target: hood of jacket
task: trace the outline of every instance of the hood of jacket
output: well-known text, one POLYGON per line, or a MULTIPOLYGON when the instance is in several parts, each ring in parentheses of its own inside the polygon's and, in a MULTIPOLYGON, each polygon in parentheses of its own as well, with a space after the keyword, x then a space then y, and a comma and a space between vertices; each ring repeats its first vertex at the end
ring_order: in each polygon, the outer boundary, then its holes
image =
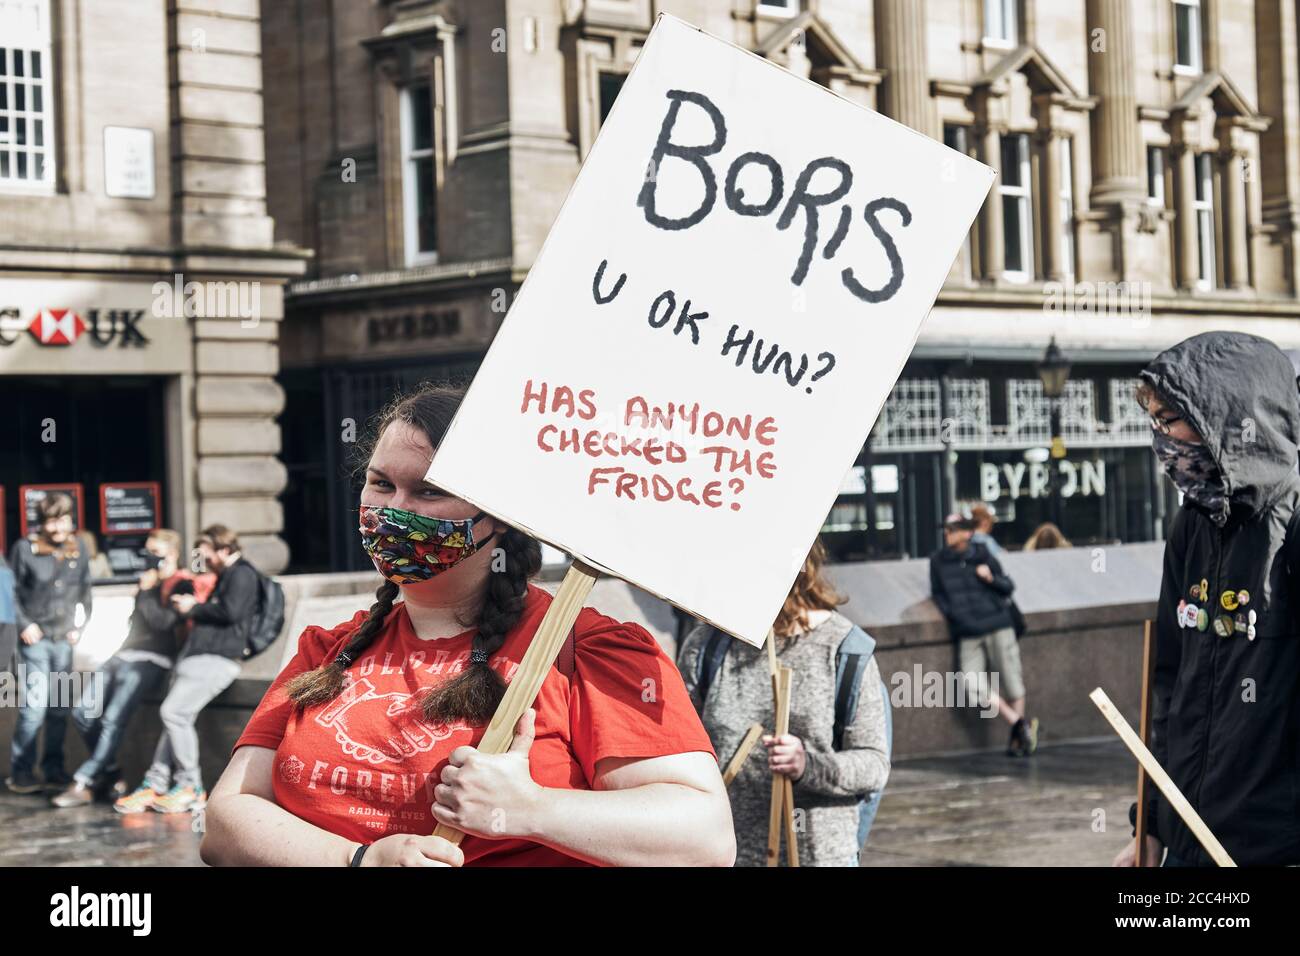
POLYGON ((1225 487, 1225 517, 1238 521, 1267 508, 1289 489, 1299 484, 1300 404, 1296 373, 1288 357, 1269 340, 1245 333, 1216 331, 1193 336, 1159 354, 1138 376, 1155 388, 1200 436, 1217 465, 1225 487))

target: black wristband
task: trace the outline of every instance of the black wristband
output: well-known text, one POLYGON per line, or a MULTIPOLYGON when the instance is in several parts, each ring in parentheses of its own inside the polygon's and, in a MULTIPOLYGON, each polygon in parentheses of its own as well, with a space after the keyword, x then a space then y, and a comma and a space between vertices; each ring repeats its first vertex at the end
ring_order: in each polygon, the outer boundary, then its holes
POLYGON ((354 853, 349 866, 352 867, 360 867, 362 859, 369 845, 365 844, 361 844, 354 853))

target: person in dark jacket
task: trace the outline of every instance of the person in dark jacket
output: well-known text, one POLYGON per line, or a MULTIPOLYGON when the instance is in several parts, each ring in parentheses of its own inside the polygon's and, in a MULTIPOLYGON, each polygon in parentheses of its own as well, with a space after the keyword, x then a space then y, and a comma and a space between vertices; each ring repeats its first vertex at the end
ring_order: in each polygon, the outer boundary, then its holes
POLYGON ((216 580, 212 574, 197 575, 180 567, 181 536, 171 529, 158 529, 150 534, 145 546, 157 566, 142 573, 127 636, 121 647, 103 666, 100 677, 72 715, 86 743, 89 756, 73 774, 73 783, 50 801, 57 807, 74 807, 92 803, 97 791, 119 797, 127 791, 115 758, 130 722, 142 699, 160 691, 171 671, 186 627, 170 602, 171 594, 188 593, 203 601, 211 591, 216 580))
POLYGON ((73 648, 81 635, 76 623, 76 606, 82 605, 85 621, 92 612, 92 593, 88 562, 84 560, 73 533, 73 500, 65 494, 49 494, 37 504, 38 531, 14 543, 9 562, 15 578, 15 613, 19 635, 18 656, 23 672, 20 678, 25 688, 24 705, 19 710, 11 745, 11 772, 5 784, 16 793, 34 793, 44 789, 61 789, 72 782, 64 767, 63 746, 70 701, 65 699, 73 669, 73 648), (45 731, 42 761, 43 785, 34 775, 37 736, 43 725, 45 731))
POLYGON ((194 595, 174 594, 170 599, 173 609, 192 626, 176 663, 174 681, 159 711, 165 728, 157 746, 152 763, 140 788, 114 803, 118 812, 133 813, 151 809, 166 813, 201 809, 206 801, 199 764, 200 750, 195 724, 199 713, 238 677, 249 634, 260 607, 260 574, 242 558, 237 534, 223 525, 214 525, 203 530, 195 545, 207 568, 217 573, 217 583, 208 599, 200 604, 194 595))
POLYGON ((1012 726, 1007 751, 1012 756, 1033 754, 1037 746, 1039 720, 1025 718, 1025 690, 1016 635, 1008 602, 1015 585, 985 545, 972 541, 975 522, 968 514, 949 514, 944 523, 945 545, 932 554, 930 561, 931 597, 948 622, 951 636, 957 642, 959 670, 964 676, 970 697, 978 696, 981 707, 990 712, 994 709, 1012 726))
MULTIPOLYGON (((1295 373, 1285 355, 1268 340, 1242 333, 1212 332, 1192 337, 1160 354, 1141 374, 1137 398, 1152 419, 1154 453, 1184 498, 1168 530, 1157 616, 1152 753, 1238 865, 1300 864, 1300 631, 1297 627, 1297 570, 1300 566, 1300 406, 1295 373)), ((1149 835, 1145 858, 1156 866, 1166 848, 1165 866, 1210 865, 1213 861, 1160 792, 1153 787, 1145 812, 1149 835)), ((1133 865, 1136 847, 1132 842, 1115 860, 1116 865, 1133 865)))

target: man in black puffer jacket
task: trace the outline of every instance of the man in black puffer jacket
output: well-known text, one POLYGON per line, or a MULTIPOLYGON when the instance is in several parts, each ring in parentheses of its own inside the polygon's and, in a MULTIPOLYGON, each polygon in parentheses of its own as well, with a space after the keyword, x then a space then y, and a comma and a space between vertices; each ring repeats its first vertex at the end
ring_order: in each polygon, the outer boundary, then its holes
POLYGON ((995 710, 1012 726, 1006 753, 1013 756, 1032 754, 1037 747, 1038 719, 1025 720, 1025 690, 1016 635, 1008 601, 1015 585, 985 545, 971 541, 975 523, 968 514, 950 514, 944 524, 945 545, 930 556, 931 597, 947 620, 952 638, 957 642, 960 673, 965 675, 969 698, 977 695, 982 709, 995 710))
MULTIPOLYGON (((1155 454, 1184 497, 1168 533, 1156 624, 1157 642, 1152 752, 1235 862, 1242 865, 1300 864, 1300 636, 1296 584, 1300 577, 1300 473, 1300 404, 1294 371, 1285 355, 1268 340, 1242 333, 1210 332, 1189 339, 1160 354, 1141 374, 1138 399, 1153 420, 1155 454)), ((1210 865, 1212 860, 1159 791, 1154 788, 1145 810, 1150 835, 1145 858, 1158 862, 1162 848, 1169 849, 1163 865, 1210 865)), ((1133 865, 1133 844, 1116 858, 1116 865, 1133 865)))

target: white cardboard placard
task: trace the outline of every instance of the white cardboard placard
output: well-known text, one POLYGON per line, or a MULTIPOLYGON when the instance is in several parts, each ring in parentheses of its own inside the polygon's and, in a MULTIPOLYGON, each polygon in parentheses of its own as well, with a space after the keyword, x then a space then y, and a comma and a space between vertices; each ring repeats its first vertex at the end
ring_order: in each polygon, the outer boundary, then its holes
POLYGON ((995 175, 987 166, 671 16, 661 14, 433 461, 427 480, 596 567, 656 594, 754 645, 761 645, 891 388, 995 175))

